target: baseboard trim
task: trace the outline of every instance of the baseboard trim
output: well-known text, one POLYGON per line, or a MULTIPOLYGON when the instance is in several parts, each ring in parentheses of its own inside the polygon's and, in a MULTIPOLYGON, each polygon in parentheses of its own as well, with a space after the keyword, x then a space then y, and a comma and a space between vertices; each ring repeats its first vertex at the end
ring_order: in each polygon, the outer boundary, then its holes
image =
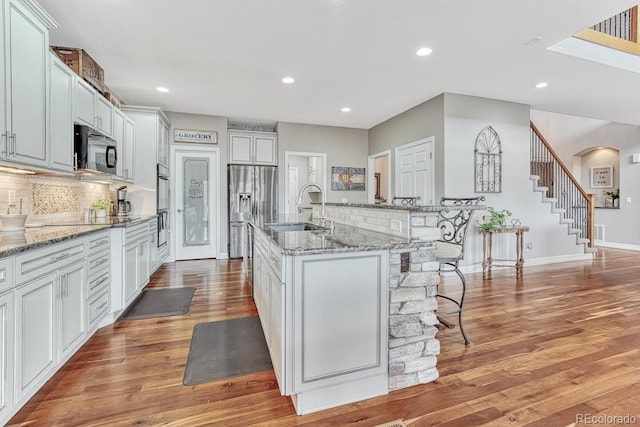
MULTIPOLYGON (((524 268, 531 266, 535 266, 576 261, 592 261, 595 255, 591 253, 587 253, 585 254, 575 254, 529 259, 525 259, 524 268)), ((462 266, 459 269, 465 274, 482 272, 482 265, 480 263, 472 265, 462 266)), ((493 266, 492 270, 515 268, 511 266, 506 266, 493 266)), ((640 251, 640 247, 638 247, 637 251, 640 251)))
POLYGON ((640 251, 640 245, 637 245, 621 243, 610 242, 596 241, 596 247, 604 247, 611 248, 628 250, 635 251, 640 251))

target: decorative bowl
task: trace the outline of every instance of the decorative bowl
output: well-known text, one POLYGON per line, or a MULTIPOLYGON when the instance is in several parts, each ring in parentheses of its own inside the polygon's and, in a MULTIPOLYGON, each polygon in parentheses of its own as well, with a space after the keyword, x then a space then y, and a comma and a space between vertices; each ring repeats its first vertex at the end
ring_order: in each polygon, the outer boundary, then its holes
POLYGON ((26 221, 27 215, 13 214, 0 214, 0 221, 2 226, 1 229, 5 231, 16 231, 23 230, 26 221))

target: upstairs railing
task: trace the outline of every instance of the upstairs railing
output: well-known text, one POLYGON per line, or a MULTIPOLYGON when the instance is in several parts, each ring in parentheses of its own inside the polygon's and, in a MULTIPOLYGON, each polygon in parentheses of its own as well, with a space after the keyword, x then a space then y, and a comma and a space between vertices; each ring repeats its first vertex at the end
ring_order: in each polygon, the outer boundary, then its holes
POLYGON ((609 18, 587 29, 575 34, 575 37, 598 44, 637 55, 640 55, 639 33, 640 29, 639 24, 640 15, 640 8, 635 6, 609 18))
POLYGON ((557 200, 556 207, 564 210, 564 217, 573 220, 572 228, 580 230, 580 237, 589 239, 589 247, 594 247, 594 195, 586 193, 533 123, 530 122, 530 174, 539 177, 539 187, 547 187, 546 198, 553 198, 557 200))

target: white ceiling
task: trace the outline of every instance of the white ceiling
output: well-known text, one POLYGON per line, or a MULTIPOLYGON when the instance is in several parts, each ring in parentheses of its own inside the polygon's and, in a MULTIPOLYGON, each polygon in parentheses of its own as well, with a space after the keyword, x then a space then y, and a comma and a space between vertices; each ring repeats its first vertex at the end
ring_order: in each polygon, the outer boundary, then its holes
POLYGON ((254 121, 282 121, 363 128, 367 129, 443 92, 464 94, 529 104, 534 109, 640 125, 640 70, 628 71, 550 51, 546 48, 587 27, 632 6, 637 0, 304 0, 38 0, 62 27, 51 32, 51 44, 83 48, 105 69, 105 81, 115 95, 128 104, 155 106, 171 111, 225 116, 254 121), (421 45, 434 49, 432 55, 420 58, 414 54, 421 45), (288 74, 297 80, 293 85, 285 85, 280 80, 288 74), (154 88, 165 85, 171 92, 162 95, 154 88), (533 85, 544 80, 549 87, 537 90, 533 85), (535 44, 524 44, 538 35, 543 38, 535 44), (340 112, 342 106, 352 107, 349 113, 340 112))

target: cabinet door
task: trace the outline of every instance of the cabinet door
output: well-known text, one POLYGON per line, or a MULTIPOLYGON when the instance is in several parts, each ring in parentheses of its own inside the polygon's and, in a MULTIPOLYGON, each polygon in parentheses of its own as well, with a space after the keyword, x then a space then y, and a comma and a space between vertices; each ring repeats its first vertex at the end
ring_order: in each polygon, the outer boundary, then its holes
POLYGON ((148 239, 138 242, 138 246, 137 281, 138 279, 137 287, 140 291, 149 281, 149 263, 150 243, 148 239))
POLYGON ((124 126, 124 145, 122 157, 122 177, 126 180, 132 182, 134 181, 134 176, 133 163, 134 165, 135 126, 134 121, 127 117, 126 116, 124 126))
POLYGON ((277 141, 275 136, 268 136, 256 135, 253 140, 254 154, 254 162, 257 164, 268 164, 272 165, 277 164, 277 141))
POLYGON ((87 328, 85 283, 86 275, 85 261, 83 260, 59 271, 59 280, 60 284, 59 297, 59 317, 60 321, 59 332, 59 344, 58 348, 59 354, 58 360, 63 361, 76 349, 78 344, 82 342, 87 328))
POLYGON ((125 247, 123 264, 124 268, 124 272, 123 276, 124 280, 124 293, 125 307, 129 305, 129 304, 137 294, 138 288, 137 268, 138 262, 138 247, 137 243, 133 243, 125 247))
POLYGON ((116 142, 117 157, 116 168, 116 175, 119 177, 124 178, 123 171, 124 143, 125 121, 125 117, 123 113, 118 109, 114 108, 113 113, 113 130, 112 137, 116 142))
POLYGON ((91 86, 79 77, 76 76, 75 81, 75 121, 81 124, 87 125, 92 127, 96 127, 96 92, 91 86))
POLYGON ((169 128, 164 122, 160 121, 159 124, 159 128, 158 155, 158 162, 168 167, 169 165, 169 128))
POLYGON ((9 6, 5 16, 5 31, 6 39, 5 58, 7 71, 5 88, 7 129, 10 133, 8 140, 8 160, 41 167, 48 167, 46 128, 46 108, 49 61, 48 29, 20 3, 15 1, 4 1, 9 6))
POLYGON ((14 401, 13 397, 14 351, 14 293, 10 292, 0 297, 0 420, 5 419, 8 413, 12 410, 14 401))
POLYGON ((229 134, 229 163, 251 163, 252 159, 252 154, 251 150, 252 142, 252 135, 236 134, 229 134))
POLYGON ((73 113, 73 98, 74 74, 72 70, 61 61, 54 54, 50 54, 51 63, 50 78, 50 101, 49 130, 50 164, 51 168, 63 171, 70 172, 74 170, 74 163, 73 159, 74 153, 73 140, 74 142, 73 125, 74 118, 73 113))
POLYGON ((285 299, 284 284, 282 284, 275 274, 270 274, 270 291, 271 298, 270 321, 270 332, 271 336, 269 348, 273 366, 279 386, 281 394, 285 396, 285 381, 283 376, 285 372, 284 366, 285 322, 285 299))
POLYGON ((97 92, 95 96, 96 102, 96 108, 97 128, 104 134, 108 136, 112 136, 113 132, 113 112, 114 108, 112 103, 97 92))
POLYGON ((52 273, 15 289, 15 402, 21 402, 30 397, 48 378, 55 368, 55 323, 54 308, 57 285, 56 273, 52 273))

